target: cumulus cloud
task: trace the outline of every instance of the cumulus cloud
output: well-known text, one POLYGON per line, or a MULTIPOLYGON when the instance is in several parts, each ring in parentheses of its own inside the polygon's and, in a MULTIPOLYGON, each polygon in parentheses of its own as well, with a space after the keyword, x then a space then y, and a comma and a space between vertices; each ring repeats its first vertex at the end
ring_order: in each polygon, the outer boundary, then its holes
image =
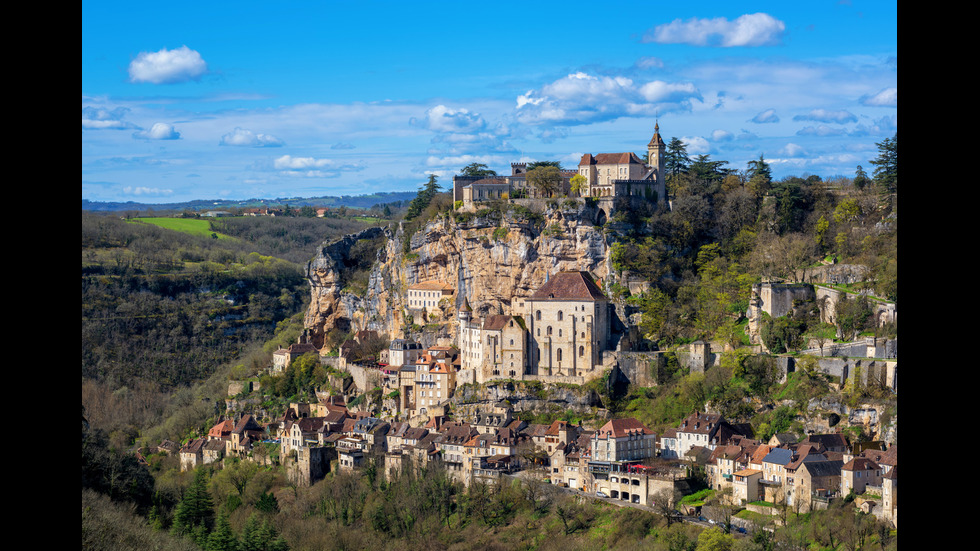
POLYGON ((834 111, 822 109, 812 109, 808 114, 794 116, 792 120, 801 121, 831 122, 841 124, 857 121, 857 117, 853 114, 845 110, 838 110, 834 111))
POLYGON ((138 131, 133 134, 134 137, 139 139, 156 140, 176 140, 181 138, 180 133, 176 131, 172 125, 164 123, 155 123, 150 129, 138 131))
POLYGON ((774 109, 768 109, 759 113, 749 121, 751 122, 763 124, 764 123, 776 123, 780 120, 774 109))
POLYGON ((257 134, 237 126, 233 131, 223 136, 219 142, 219 145, 224 145, 248 147, 281 147, 283 144, 282 140, 274 136, 259 133, 257 134))
POLYGON ((535 90, 531 90, 517 98, 517 120, 526 124, 585 124, 613 119, 625 116, 646 116, 678 110, 690 110, 690 101, 703 99, 696 87, 689 83, 670 83, 662 81, 653 81, 638 85, 632 79, 620 76, 594 76, 578 71, 535 90))
POLYGON ((704 138, 699 136, 693 137, 685 137, 680 140, 685 144, 688 155, 697 155, 710 153, 711 147, 708 141, 704 138))
POLYGON ((286 175, 311 178, 325 178, 338 177, 342 171, 360 170, 364 168, 356 164, 341 163, 328 159, 319 159, 312 157, 293 157, 289 155, 284 155, 273 160, 273 168, 286 175))
POLYGON ((129 65, 130 82, 136 83, 169 84, 197 80, 207 72, 207 65, 199 53, 190 49, 186 45, 173 50, 162 49, 157 52, 141 52, 129 65))
POLYGON ((861 104, 866 106, 897 107, 897 88, 888 88, 870 96, 865 96, 860 99, 861 104))
POLYGON ((668 24, 660 25, 648 31, 643 38, 643 42, 670 44, 687 44, 701 46, 736 47, 749 47, 779 45, 786 27, 784 23, 765 13, 745 14, 732 21, 722 17, 707 19, 694 18, 684 21, 678 19, 668 24))

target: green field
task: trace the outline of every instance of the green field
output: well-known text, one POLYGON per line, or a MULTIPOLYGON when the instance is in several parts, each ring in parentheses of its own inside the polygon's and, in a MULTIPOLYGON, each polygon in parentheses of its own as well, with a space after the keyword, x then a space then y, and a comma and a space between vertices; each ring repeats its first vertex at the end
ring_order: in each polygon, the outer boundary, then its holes
POLYGON ((210 221, 206 220, 190 218, 143 217, 131 221, 138 223, 149 223, 167 229, 195 235, 199 235, 209 237, 213 234, 219 239, 232 239, 231 237, 223 234, 212 232, 210 228, 210 221))

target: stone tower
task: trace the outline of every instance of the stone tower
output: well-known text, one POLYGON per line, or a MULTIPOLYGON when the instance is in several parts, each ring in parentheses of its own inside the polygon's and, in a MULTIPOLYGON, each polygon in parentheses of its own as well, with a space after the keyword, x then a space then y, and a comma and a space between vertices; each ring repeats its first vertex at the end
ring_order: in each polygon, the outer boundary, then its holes
POLYGON ((656 172, 656 178, 658 182, 662 181, 662 172, 665 163, 664 159, 666 150, 666 146, 659 133, 659 121, 655 125, 654 135, 648 145, 648 163, 656 172))

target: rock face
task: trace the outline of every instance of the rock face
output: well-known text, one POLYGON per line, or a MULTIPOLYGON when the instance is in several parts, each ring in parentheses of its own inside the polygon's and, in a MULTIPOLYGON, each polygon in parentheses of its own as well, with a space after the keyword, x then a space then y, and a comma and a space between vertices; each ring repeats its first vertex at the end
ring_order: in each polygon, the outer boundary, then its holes
POLYGON ((391 338, 403 338, 406 325, 444 324, 448 330, 448 339, 455 339, 457 333, 456 310, 467 297, 476 317, 509 312, 513 297, 529 296, 553 274, 565 270, 586 270, 603 284, 611 275, 609 255, 612 238, 592 223, 595 214, 585 204, 561 209, 555 204, 540 217, 497 210, 458 220, 450 212, 430 221, 412 235, 406 236, 401 225, 397 230, 374 228, 388 237, 371 272, 367 291, 361 297, 340 290, 339 276, 346 254, 357 240, 373 238, 370 229, 324 247, 308 267, 307 274, 311 287, 311 303, 305 319, 313 344, 321 349, 326 334, 335 327, 345 331, 372 329, 391 338), (406 318, 406 300, 408 286, 425 281, 443 281, 456 289, 449 307, 436 311, 426 311, 427 320, 406 318), (407 253, 404 246, 404 239, 410 239, 407 253))

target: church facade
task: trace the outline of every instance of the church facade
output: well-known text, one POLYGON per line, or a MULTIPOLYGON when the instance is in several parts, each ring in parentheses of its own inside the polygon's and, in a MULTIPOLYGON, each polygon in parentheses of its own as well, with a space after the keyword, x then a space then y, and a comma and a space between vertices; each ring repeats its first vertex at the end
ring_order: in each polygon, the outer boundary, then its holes
POLYGON ((585 382, 601 374, 603 352, 607 349, 610 338, 610 302, 588 273, 573 271, 554 274, 540 289, 528 297, 518 297, 513 300, 514 312, 508 315, 491 315, 479 320, 475 319, 467 300, 459 310, 459 343, 462 370, 473 370, 475 382, 497 379, 585 382))

